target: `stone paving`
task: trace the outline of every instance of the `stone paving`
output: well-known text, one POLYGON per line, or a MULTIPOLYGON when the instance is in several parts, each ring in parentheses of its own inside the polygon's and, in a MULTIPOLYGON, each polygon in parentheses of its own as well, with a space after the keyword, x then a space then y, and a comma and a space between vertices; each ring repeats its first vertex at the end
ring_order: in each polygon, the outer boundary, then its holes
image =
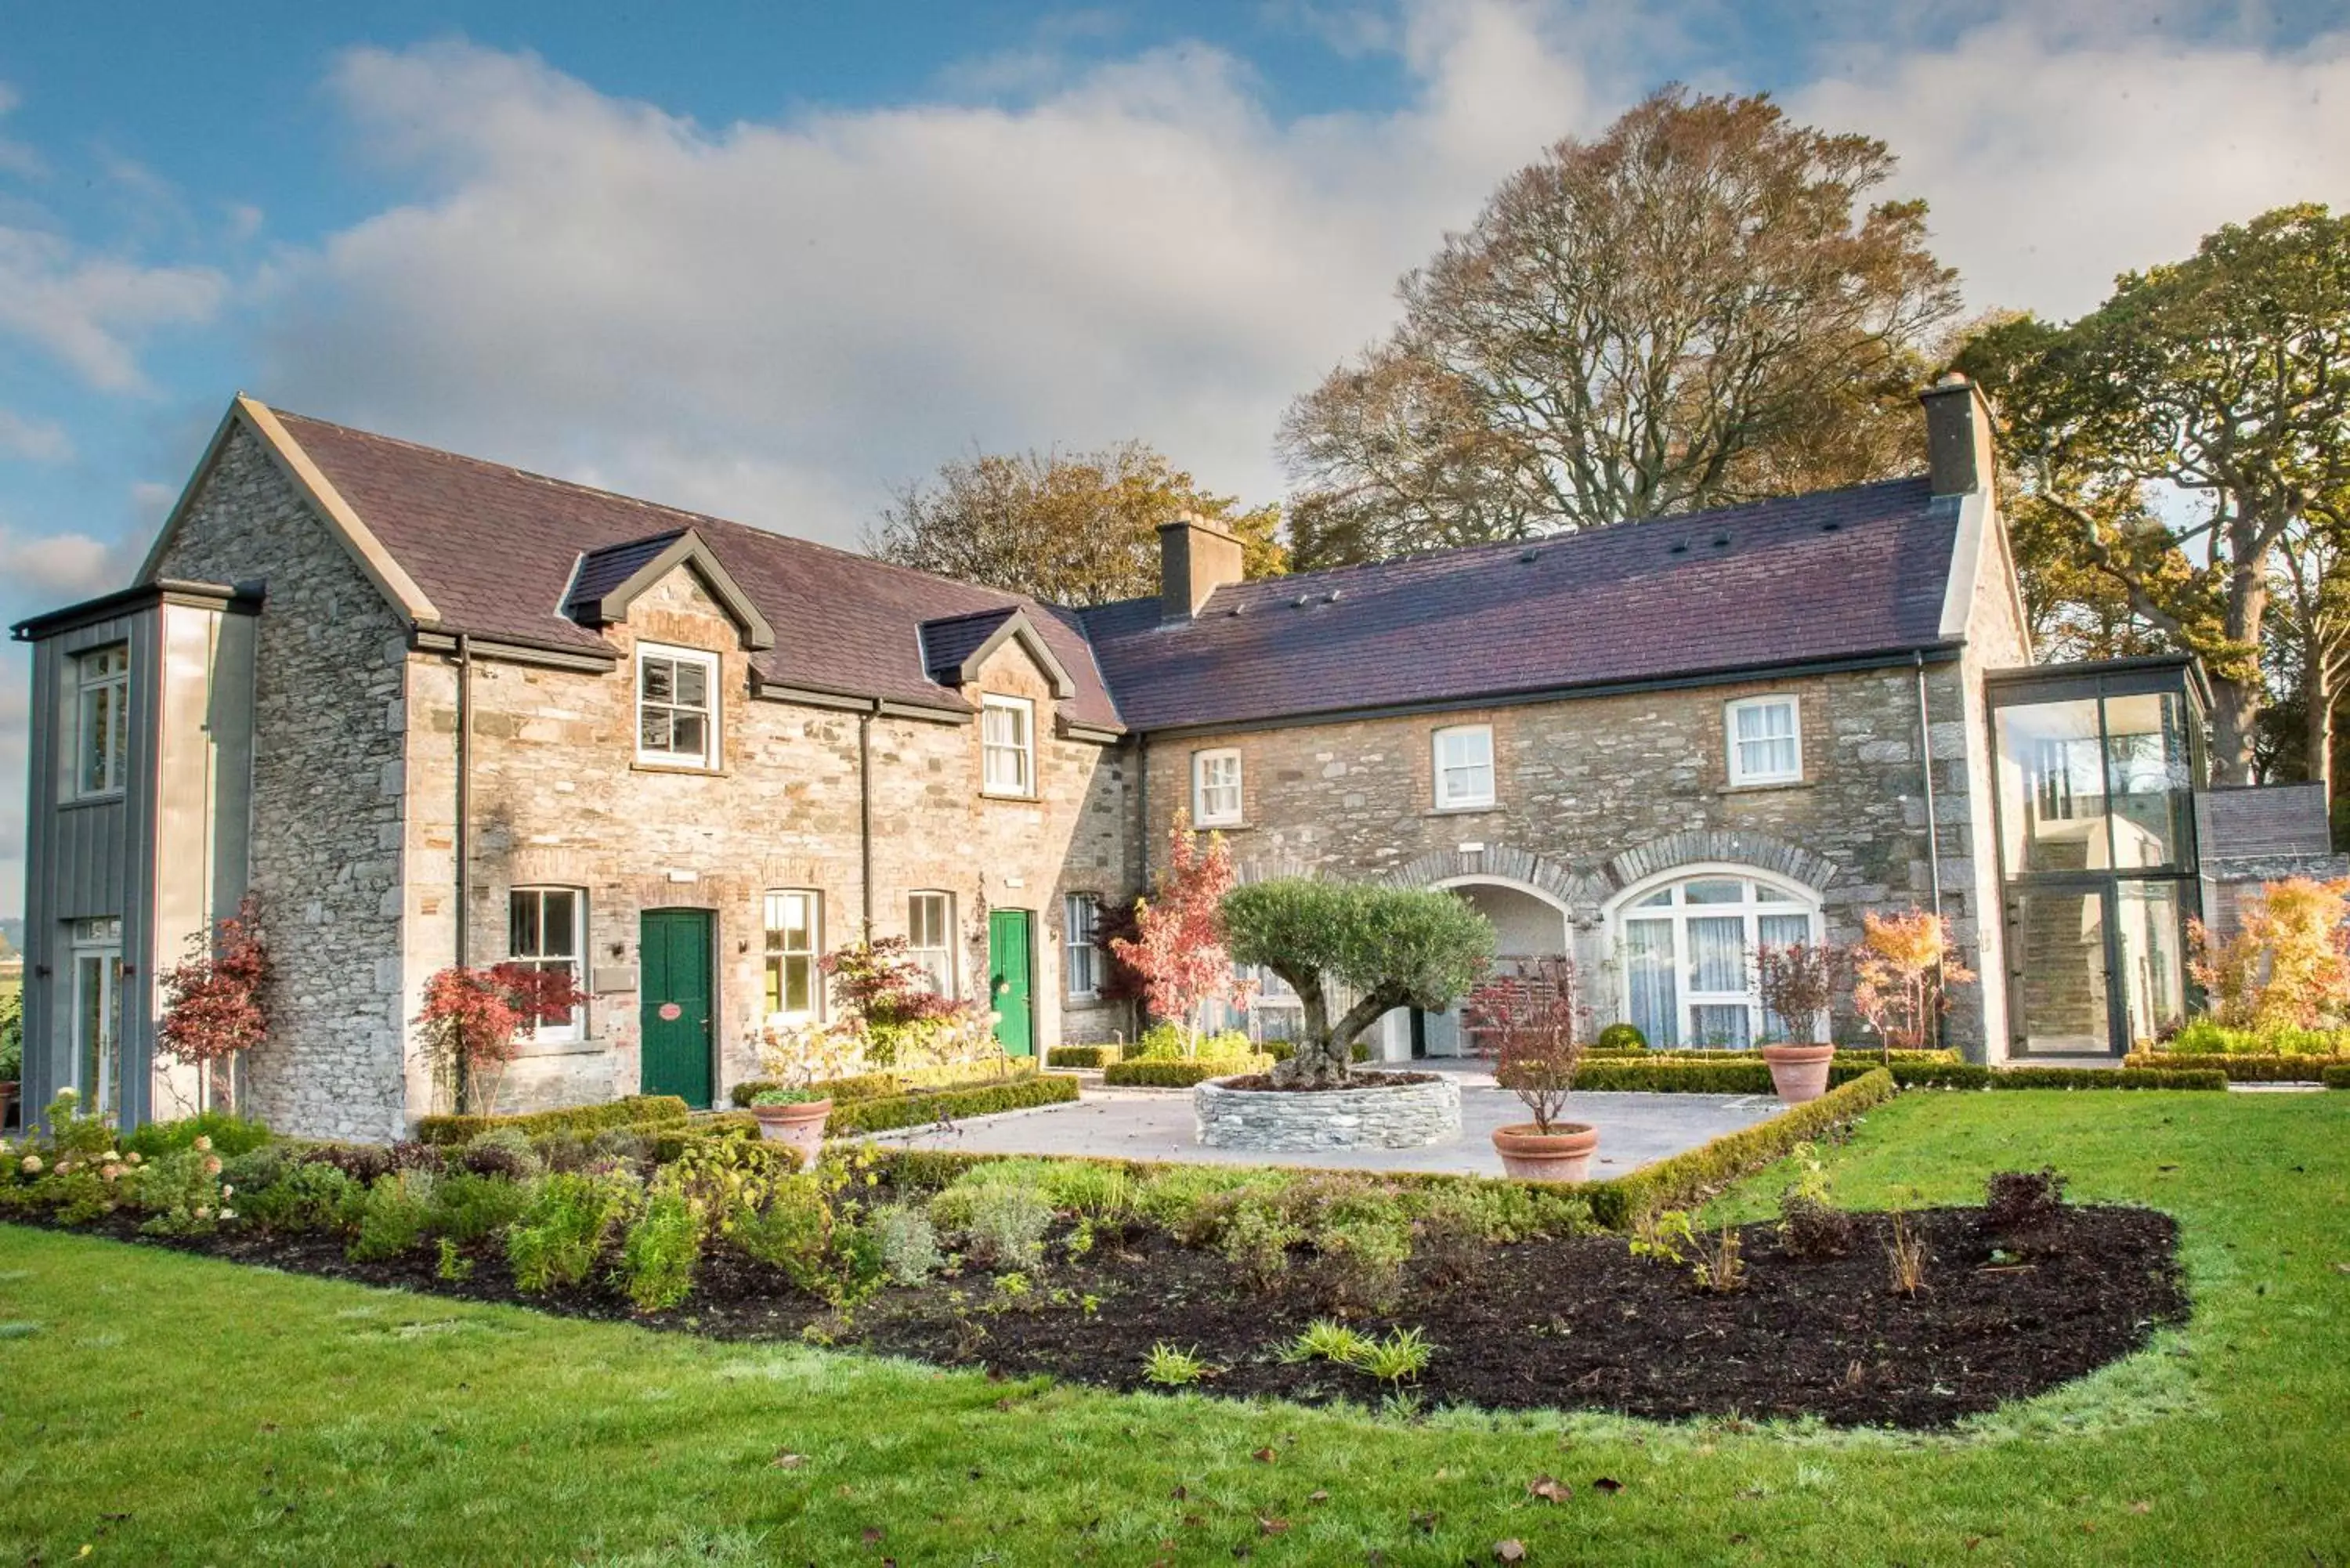
MULTIPOLYGON (((915 1147, 993 1155, 1083 1155, 1146 1160, 1231 1164, 1279 1164, 1348 1169, 1435 1172, 1499 1176, 1502 1170, 1489 1137, 1495 1127, 1529 1120, 1517 1097, 1494 1086, 1487 1072, 1451 1071, 1461 1085, 1462 1130, 1455 1140, 1416 1148, 1309 1149, 1273 1152, 1207 1147, 1197 1143, 1191 1090, 1085 1087, 1079 1102, 967 1119, 943 1130, 934 1126, 877 1135, 874 1141, 915 1147)), ((1566 1116, 1598 1126, 1600 1140, 1594 1177, 1620 1175, 1777 1115, 1782 1106, 1773 1096, 1610 1093, 1573 1096, 1566 1116)))

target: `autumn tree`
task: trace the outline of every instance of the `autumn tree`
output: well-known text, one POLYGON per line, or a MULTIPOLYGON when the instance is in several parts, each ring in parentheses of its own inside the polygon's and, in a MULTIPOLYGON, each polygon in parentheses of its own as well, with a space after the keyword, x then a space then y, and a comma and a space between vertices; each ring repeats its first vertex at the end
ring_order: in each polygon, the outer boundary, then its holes
POLYGON ((161 977, 164 1003, 155 1029, 158 1055, 197 1067, 210 1095, 227 1101, 234 1098, 234 1058, 265 1043, 269 1025, 269 987, 274 967, 261 930, 257 894, 246 893, 234 915, 220 919, 211 932, 192 935, 186 956, 161 977))
POLYGON ((1288 410, 1280 446, 1299 489, 1291 511, 1293 557, 1300 567, 1634 520, 1737 500, 1865 481, 1914 469, 1922 441, 1914 391, 1929 376, 1921 344, 1957 307, 1956 276, 1928 252, 1923 202, 1870 200, 1893 176, 1896 161, 1881 141, 1793 124, 1766 97, 1700 97, 1669 87, 1630 110, 1595 142, 1566 139, 1502 183, 1474 223, 1399 286, 1405 317, 1389 339, 1336 370, 1288 410))
POLYGON ((1089 452, 982 453, 947 462, 930 479, 903 488, 865 537, 868 552, 897 564, 1024 594, 1049 603, 1085 607, 1159 592, 1158 527, 1187 512, 1222 524, 1242 541, 1248 576, 1277 576, 1284 567, 1277 505, 1242 510, 1234 497, 1210 494, 1156 450, 1139 441, 1089 452))
POLYGON ((1863 913, 1864 936, 1849 953, 1854 1011, 1877 1033, 1888 1064, 1894 1049, 1929 1049, 1935 1043, 1940 1019, 1950 1007, 1947 987, 1972 981, 1977 976, 1959 961, 1952 933, 1943 916, 1916 909, 1895 914, 1863 913))
POLYGON ((1150 895, 1135 905, 1135 938, 1112 940, 1112 952, 1138 976, 1149 1012, 1178 1025, 1183 1033, 1187 1055, 1195 1052, 1201 1033, 1201 1012, 1209 1002, 1223 997, 1243 1000, 1226 946, 1222 904, 1236 879, 1230 850, 1221 835, 1210 835, 1203 849, 1186 812, 1179 811, 1170 830, 1169 863, 1150 895))
POLYGON ((2191 259, 2125 275, 2103 306, 2064 327, 2024 317, 1987 331, 1960 356, 1960 367, 1982 382, 2002 411, 2028 504, 2068 524, 2076 557, 2122 590, 2137 616, 2203 660, 2213 687, 2213 763, 2220 783, 2252 783, 2254 732, 2265 697, 2261 655, 2281 557, 2350 522, 2350 222, 2313 204, 2278 209, 2206 236, 2191 259))

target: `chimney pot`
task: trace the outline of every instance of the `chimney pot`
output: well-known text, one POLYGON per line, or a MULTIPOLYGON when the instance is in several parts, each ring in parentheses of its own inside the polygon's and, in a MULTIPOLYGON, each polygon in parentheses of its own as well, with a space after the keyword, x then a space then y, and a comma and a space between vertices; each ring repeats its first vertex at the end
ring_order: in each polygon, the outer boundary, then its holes
POLYGON ((1980 388, 1961 373, 1950 370, 1919 396, 1926 413, 1929 468, 1933 496, 1960 495, 1979 490, 1989 492, 1995 481, 1996 470, 1991 410, 1980 388))
POLYGON ((1161 559, 1161 622, 1187 621, 1194 618, 1217 588, 1243 580, 1243 546, 1237 538, 1218 524, 1188 511, 1159 527, 1161 559))

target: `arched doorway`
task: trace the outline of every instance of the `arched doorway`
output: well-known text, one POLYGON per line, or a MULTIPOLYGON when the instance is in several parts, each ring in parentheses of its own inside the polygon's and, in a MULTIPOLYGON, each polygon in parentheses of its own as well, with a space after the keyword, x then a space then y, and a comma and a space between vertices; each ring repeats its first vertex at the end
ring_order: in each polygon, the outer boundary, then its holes
POLYGON ((1610 902, 1606 912, 1608 935, 1620 974, 1616 1014, 1638 1027, 1651 1046, 1744 1048, 1777 1029, 1757 995, 1752 956, 1759 944, 1817 943, 1822 938, 1821 904, 1814 888, 1745 864, 1686 864, 1632 885, 1610 902))
MULTIPOLYGON (((1464 876, 1442 879, 1434 885, 1455 895, 1487 919, 1494 929, 1497 965, 1506 966, 1513 961, 1565 954, 1572 950, 1572 927, 1567 905, 1552 895, 1531 885, 1490 876, 1464 876)), ((1405 1020, 1407 1053, 1390 1048, 1387 1054, 1442 1057, 1466 1054, 1469 1046, 1461 1028, 1461 1002, 1440 1011, 1410 1010, 1405 1020)))

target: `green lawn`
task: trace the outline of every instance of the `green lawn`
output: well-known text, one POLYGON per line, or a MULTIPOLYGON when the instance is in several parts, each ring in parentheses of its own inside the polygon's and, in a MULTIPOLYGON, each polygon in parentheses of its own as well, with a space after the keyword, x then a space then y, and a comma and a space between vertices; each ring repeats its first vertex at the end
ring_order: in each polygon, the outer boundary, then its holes
MULTIPOLYGON (((785 1346, 732 1345, 333 1284, 84 1239, 0 1227, 0 1550, 7 1562, 88 1563, 1192 1563, 1452 1564, 1490 1562, 1497 1540, 1522 1539, 1531 1563, 2350 1563, 2350 1095, 1917 1093, 1876 1114, 1833 1159, 1838 1195, 1856 1206, 1971 1199, 1991 1169, 2056 1163, 2081 1198, 2150 1201, 2180 1216, 2197 1312, 2192 1326, 2137 1358, 1950 1438, 1665 1426, 1596 1417, 1490 1418, 1448 1412, 1409 1425, 1364 1414, 1110 1395, 785 1346), (1530 1500, 1527 1482, 1548 1472, 1575 1489, 1563 1504, 1530 1500)), ((1780 1180, 1768 1172, 1728 1202, 1750 1211, 1780 1180)))

